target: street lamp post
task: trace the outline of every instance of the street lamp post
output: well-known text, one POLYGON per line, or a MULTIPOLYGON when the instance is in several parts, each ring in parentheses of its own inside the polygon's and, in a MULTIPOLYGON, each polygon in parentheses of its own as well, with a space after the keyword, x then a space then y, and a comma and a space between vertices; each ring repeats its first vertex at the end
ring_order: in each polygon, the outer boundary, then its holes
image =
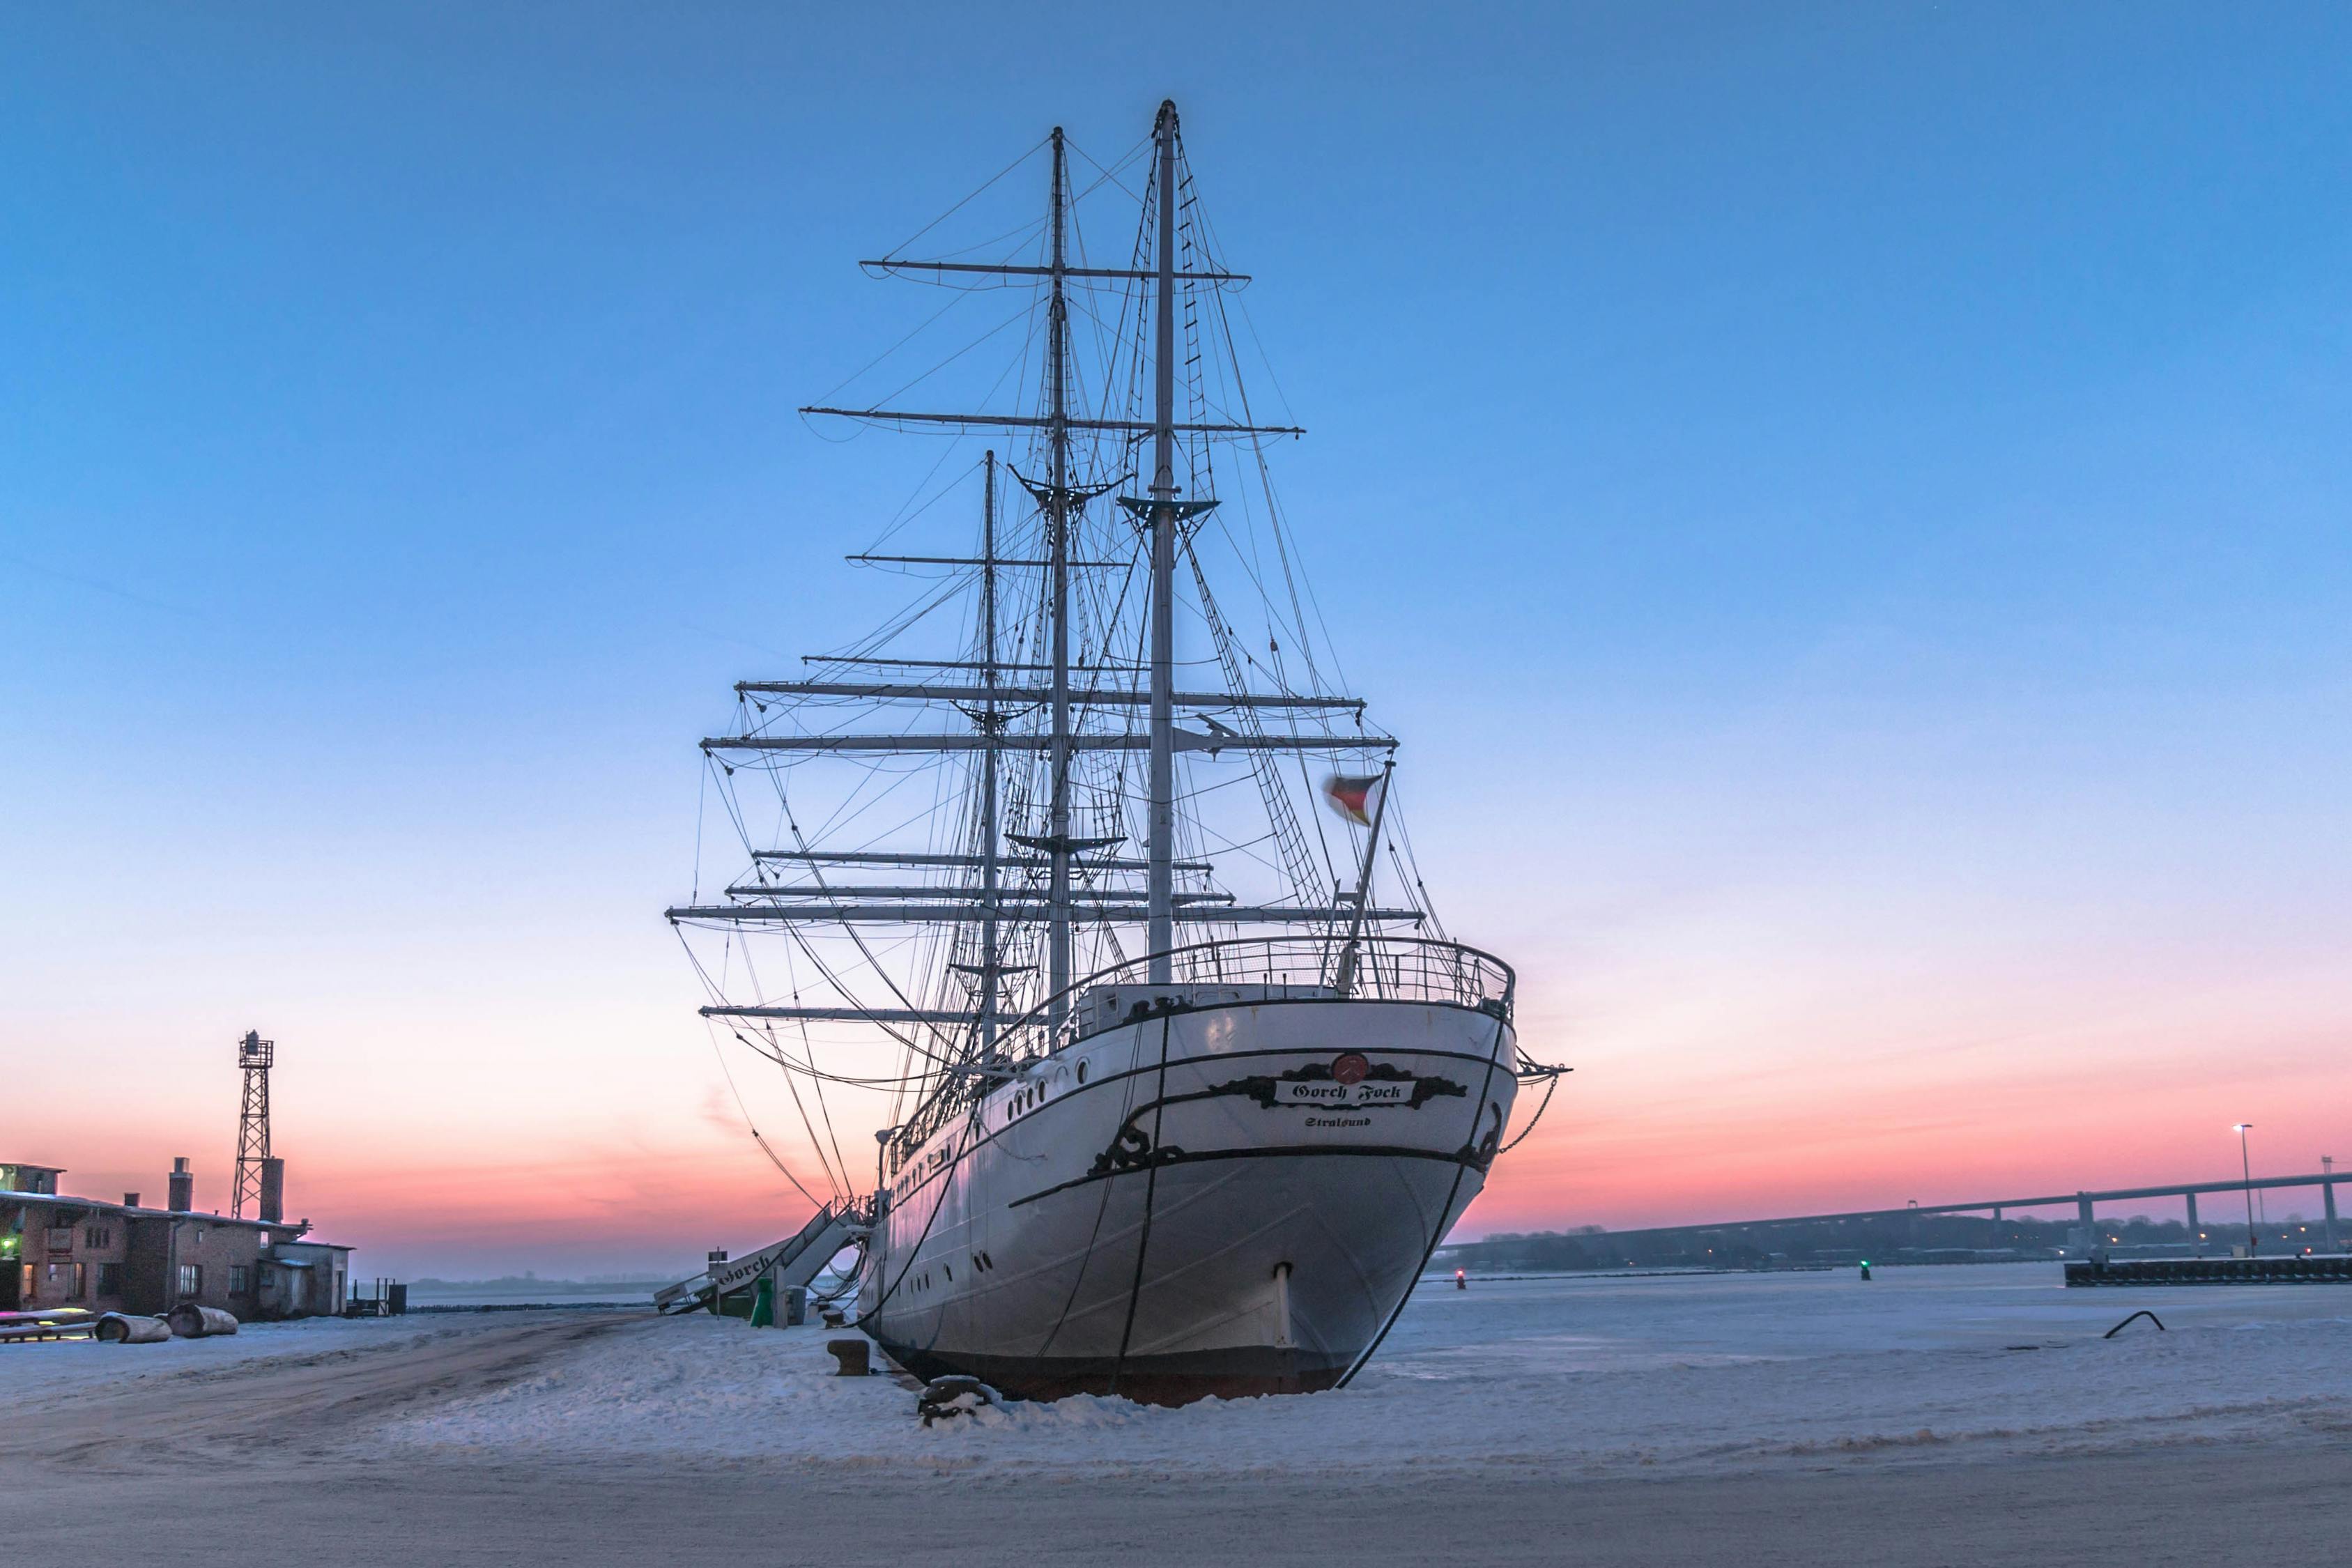
POLYGON ((2258 1255, 2258 1237, 2256 1233, 2250 1163, 2246 1135, 2252 1124, 2242 1122, 2234 1125, 2232 1130, 2240 1135, 2242 1150, 2242 1171, 2245 1184, 2244 1192, 2246 1204, 2248 1232, 2248 1256, 2251 1259, 2258 1255))

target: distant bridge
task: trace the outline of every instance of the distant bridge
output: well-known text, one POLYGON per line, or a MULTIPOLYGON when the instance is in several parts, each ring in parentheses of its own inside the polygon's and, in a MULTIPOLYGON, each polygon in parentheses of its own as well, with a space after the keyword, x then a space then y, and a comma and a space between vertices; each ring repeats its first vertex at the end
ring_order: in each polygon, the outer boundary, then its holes
POLYGON ((2254 1191, 2316 1187, 2323 1193, 2326 1247, 2332 1252, 2339 1245, 2335 1185, 2352 1179, 2352 1173, 2324 1172, 2312 1174, 2159 1185, 1926 1205, 1911 1204, 1900 1207, 1606 1231, 1600 1234, 1612 1239, 1699 1232, 1730 1231, 1809 1224, 1897 1220, 1917 1216, 1987 1213, 1997 1222, 2008 1212, 2074 1205, 2079 1224, 2088 1231, 2095 1230, 2097 1204, 2175 1196, 2186 1200, 2188 1225, 2193 1235, 2199 1228, 2197 1199, 2200 1194, 2249 1194, 2254 1191))

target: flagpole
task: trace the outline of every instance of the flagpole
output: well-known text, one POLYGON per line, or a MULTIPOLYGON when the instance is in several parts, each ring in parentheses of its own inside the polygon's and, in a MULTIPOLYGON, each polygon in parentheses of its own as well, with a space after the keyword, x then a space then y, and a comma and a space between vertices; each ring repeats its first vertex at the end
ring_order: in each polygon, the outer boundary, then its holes
POLYGON ((1345 998, 1352 992, 1360 940, 1366 914, 1379 842, 1394 763, 1393 758, 1386 762, 1381 778, 1381 794, 1371 820, 1348 937, 1335 969, 1334 990, 1339 996, 1345 998))

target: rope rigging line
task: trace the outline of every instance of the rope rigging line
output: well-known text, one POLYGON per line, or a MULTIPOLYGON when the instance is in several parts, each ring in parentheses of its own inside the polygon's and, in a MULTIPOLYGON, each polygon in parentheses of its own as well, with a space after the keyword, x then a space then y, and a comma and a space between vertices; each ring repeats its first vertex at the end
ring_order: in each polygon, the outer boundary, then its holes
POLYGON ((809 1191, 760 1133, 729 1068, 713 1029, 710 1042, 723 1074, 735 1099, 751 1137, 762 1152, 794 1189, 814 1205, 823 1208, 824 1203, 809 1191))
MULTIPOLYGON (((824 1146, 818 1141, 814 1127, 811 1122, 792 1074, 785 1075, 787 1087, 809 1139, 812 1151, 825 1172, 828 1183, 839 1195, 846 1195, 849 1188, 845 1179, 845 1164, 840 1164, 837 1142, 835 1146, 835 1163, 827 1163, 824 1146)), ((747 973, 756 991, 758 983, 747 946, 743 958, 747 973)))
POLYGON ((892 249, 888 255, 898 256, 930 232, 1048 147, 1049 140, 1041 138, 996 174, 892 249))

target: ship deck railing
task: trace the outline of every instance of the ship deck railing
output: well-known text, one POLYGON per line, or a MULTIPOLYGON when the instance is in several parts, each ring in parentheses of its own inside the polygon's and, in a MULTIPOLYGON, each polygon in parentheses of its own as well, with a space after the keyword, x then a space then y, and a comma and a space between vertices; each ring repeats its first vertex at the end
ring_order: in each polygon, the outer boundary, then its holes
POLYGON ((1057 1036, 1046 1034, 1052 1003, 1041 1003, 1005 1032, 1039 1055, 1140 1016, 1255 999, 1341 999, 1340 973, 1348 973, 1346 1000, 1429 1003, 1463 1007, 1508 1022, 1515 999, 1516 976, 1510 966, 1490 953, 1449 940, 1369 935, 1357 942, 1353 962, 1343 964, 1344 940, 1329 936, 1278 935, 1216 941, 1178 948, 1166 954, 1171 979, 1162 984, 1150 979, 1154 957, 1144 955, 1094 973, 1067 988, 1068 1017, 1057 1036), (1112 992, 1123 1005, 1112 1012, 1087 1009, 1089 996, 1112 992))

